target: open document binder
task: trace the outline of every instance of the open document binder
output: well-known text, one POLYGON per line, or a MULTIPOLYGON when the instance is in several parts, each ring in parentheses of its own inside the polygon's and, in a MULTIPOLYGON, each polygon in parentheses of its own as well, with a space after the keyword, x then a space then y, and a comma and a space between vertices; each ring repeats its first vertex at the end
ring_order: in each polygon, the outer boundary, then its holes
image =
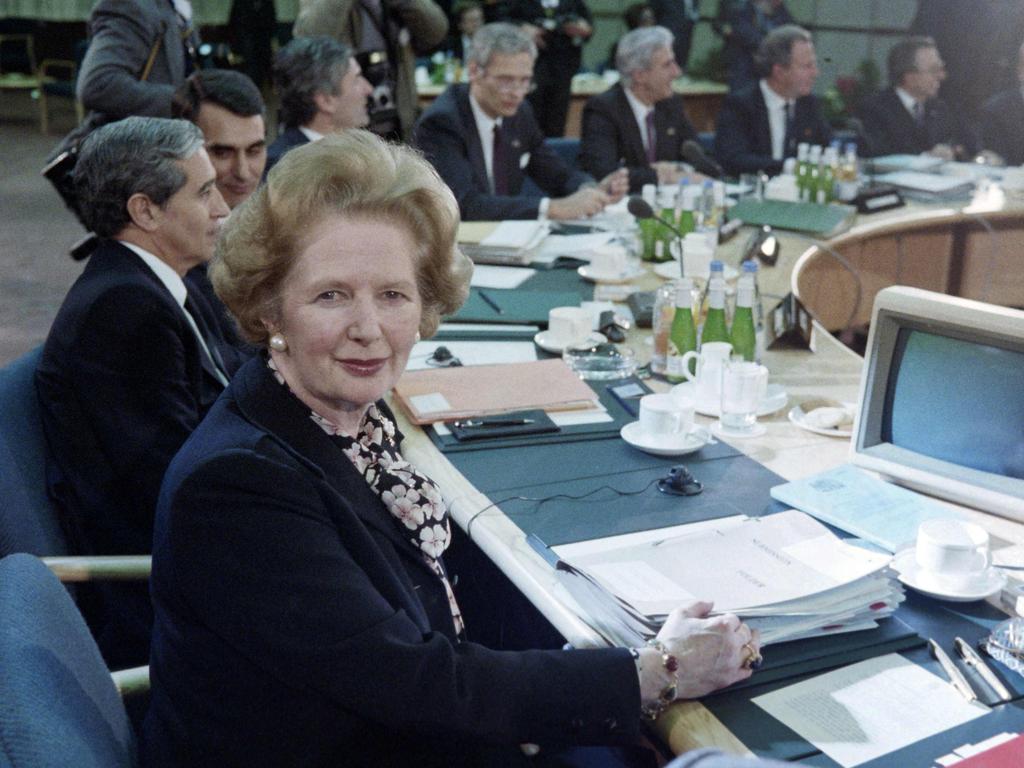
POLYGON ((593 625, 612 645, 637 646, 655 635, 671 609, 698 598, 713 601, 717 612, 734 612, 760 631, 763 645, 874 628, 878 620, 891 615, 905 597, 901 586, 888 569, 890 556, 850 545, 803 512, 791 510, 759 518, 726 518, 699 524, 554 547, 561 582, 583 609, 593 625))

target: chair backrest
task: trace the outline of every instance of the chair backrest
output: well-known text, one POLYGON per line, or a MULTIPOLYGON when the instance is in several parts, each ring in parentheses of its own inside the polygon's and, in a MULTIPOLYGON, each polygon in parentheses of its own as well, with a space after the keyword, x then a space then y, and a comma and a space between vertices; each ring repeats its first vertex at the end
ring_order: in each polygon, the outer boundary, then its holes
POLYGON ((0 556, 16 552, 26 552, 42 556, 68 555, 67 543, 61 528, 56 508, 47 493, 46 474, 48 450, 42 424, 34 377, 42 350, 40 346, 0 370, 0 492, 0 556))
POLYGON ((29 554, 12 554, 0 560, 0 703, 0 766, 76 766, 80 768, 125 768, 137 765, 137 751, 131 725, 108 670, 82 618, 66 590, 42 562, 29 554))
MULTIPOLYGON (((581 143, 579 138, 568 137, 545 139, 545 144, 557 154, 572 168, 578 168, 578 161, 581 143)), ((546 195, 528 176, 524 181, 521 194, 525 196, 542 196, 546 195)))

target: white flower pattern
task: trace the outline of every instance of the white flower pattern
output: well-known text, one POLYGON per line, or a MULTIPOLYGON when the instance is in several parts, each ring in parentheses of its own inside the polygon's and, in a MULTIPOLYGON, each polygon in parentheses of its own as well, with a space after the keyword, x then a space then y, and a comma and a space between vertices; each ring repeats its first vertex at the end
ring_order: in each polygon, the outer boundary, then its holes
MULTIPOLYGON (((360 428, 357 440, 345 435, 338 426, 316 412, 310 411, 310 417, 315 424, 341 444, 342 451, 376 494, 396 521, 408 534, 410 543, 420 551, 426 563, 437 575, 445 588, 457 636, 463 634, 464 623, 447 575, 439 559, 450 543, 450 524, 447 505, 437 485, 402 458, 398 451, 399 434, 393 421, 375 405, 371 404, 360 428)), ((268 358, 268 364, 278 382, 287 387, 287 383, 268 358)))

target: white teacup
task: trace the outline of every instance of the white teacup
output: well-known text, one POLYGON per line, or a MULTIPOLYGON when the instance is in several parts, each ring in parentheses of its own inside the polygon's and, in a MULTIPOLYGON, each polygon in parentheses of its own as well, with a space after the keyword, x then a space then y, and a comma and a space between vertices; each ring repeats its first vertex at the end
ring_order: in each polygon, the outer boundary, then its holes
POLYGON ((691 402, 666 393, 644 395, 640 400, 639 418, 640 430, 645 436, 667 438, 685 435, 693 430, 695 410, 691 402))
POLYGON ((700 352, 690 351, 683 355, 681 362, 684 375, 690 380, 696 382, 695 390, 697 402, 708 408, 716 408, 720 404, 723 366, 729 360, 733 346, 727 342, 707 342, 701 346, 700 352), (690 372, 690 360, 696 360, 696 374, 690 372))
POLYGON ((590 254, 590 265, 597 273, 619 275, 626 272, 628 265, 628 254, 626 248, 620 245, 609 243, 593 249, 590 254))
POLYGON ((590 336, 593 326, 593 319, 590 310, 580 307, 557 307, 549 310, 548 332, 552 342, 560 346, 566 346, 584 341, 590 336))
POLYGON ((932 519, 925 521, 919 526, 915 550, 915 559, 924 576, 943 585, 948 589, 967 589, 985 577, 992 563, 989 541, 989 535, 985 529, 974 523, 952 519, 932 519))

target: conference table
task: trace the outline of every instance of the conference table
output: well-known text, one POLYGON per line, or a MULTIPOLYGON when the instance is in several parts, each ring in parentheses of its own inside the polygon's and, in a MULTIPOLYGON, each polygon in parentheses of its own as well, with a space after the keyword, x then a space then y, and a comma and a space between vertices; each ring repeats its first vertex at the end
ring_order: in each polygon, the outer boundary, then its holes
MULTIPOLYGON (((787 409, 809 399, 827 398, 843 402, 857 401, 864 360, 815 320, 809 349, 767 350, 762 361, 770 369, 770 383, 782 385, 788 394, 788 406, 760 420, 768 428, 762 436, 734 441, 733 447, 786 480, 802 478, 849 461, 850 441, 807 432, 787 419, 787 409)), ((884 277, 867 276, 872 237, 878 242, 916 241, 903 252, 914 251, 922 260, 928 253, 927 243, 944 242, 948 247, 945 257, 939 260, 942 273, 928 286, 949 287, 949 274, 975 275, 976 267, 958 267, 957 259, 969 254, 969 261, 991 257, 975 253, 977 236, 970 224, 977 223, 971 205, 917 205, 859 218, 851 229, 825 245, 793 233, 778 233, 782 245, 777 265, 762 268, 758 279, 766 308, 799 283, 813 305, 828 291, 799 272, 818 260, 829 246, 860 257, 866 312, 857 314, 857 320, 867 317, 874 292, 884 286, 884 277), (957 250, 950 243, 966 244, 969 248, 957 250), (957 227, 967 227, 967 232, 957 234, 957 227)), ((407 421, 399 409, 400 427, 406 436, 403 454, 437 481, 450 501, 453 518, 464 530, 471 521, 470 537, 565 638, 574 647, 596 647, 605 643, 587 622, 583 612, 565 590, 551 565, 528 542, 524 532, 454 467, 422 430, 407 421)), ((657 722, 656 731, 675 753, 711 745, 735 753, 749 753, 748 747, 718 720, 700 701, 677 702, 657 722)), ((1008 565, 1024 565, 1024 524, 963 508, 960 510, 991 533, 995 562, 1008 565)), ((1019 238, 1024 229, 1024 203, 1003 198, 996 211, 990 206, 985 214, 995 230, 1008 238, 1019 238)), ((838 298, 826 299, 826 305, 813 309, 827 320, 837 316, 845 322, 850 308, 849 283, 835 290, 838 298), (827 301, 847 302, 834 316, 827 312, 827 301)), ((739 264, 747 231, 719 247, 718 257, 733 265, 739 264)), ((649 332, 632 330, 626 343, 634 349, 641 363, 650 357, 649 332)), ((897 270, 890 283, 911 282, 923 275, 932 280, 933 272, 925 264, 919 272, 897 270)), ((663 282, 649 270, 636 281, 636 289, 649 289, 663 282)), ((1008 286, 1001 283, 998 296, 1024 304, 1008 286)), ((666 391, 670 385, 655 378, 647 382, 654 391, 666 391)), ((698 422, 709 425, 713 420, 698 415, 698 422)), ((1005 248, 1005 259, 1012 259, 1013 249, 1005 248)), ((828 271, 825 281, 833 281, 835 270, 828 271)), ((1021 275, 1013 275, 1013 283, 1020 285, 1021 275)), ((960 284, 975 285, 975 277, 960 284)))

